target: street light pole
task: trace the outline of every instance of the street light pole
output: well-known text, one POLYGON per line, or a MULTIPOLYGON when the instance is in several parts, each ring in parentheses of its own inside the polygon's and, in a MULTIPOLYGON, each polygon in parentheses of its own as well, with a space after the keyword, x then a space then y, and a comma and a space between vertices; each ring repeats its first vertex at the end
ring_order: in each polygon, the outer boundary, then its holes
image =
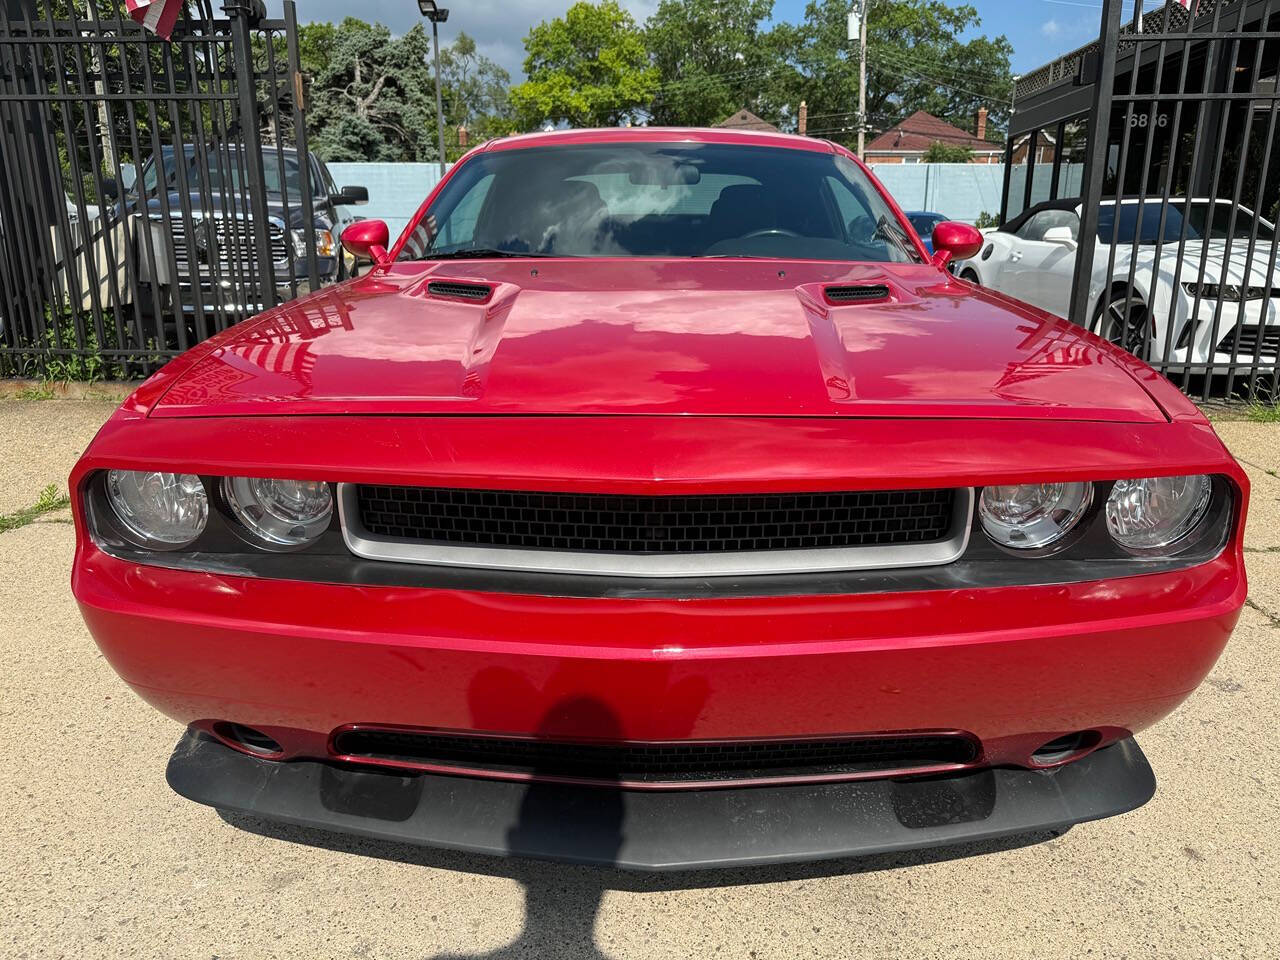
POLYGON ((867 12, 870 0, 860 0, 861 9, 860 14, 861 25, 860 34, 860 68, 857 152, 858 160, 864 160, 865 135, 866 126, 867 42, 867 12))
POLYGON ((443 179, 446 163, 439 55, 438 24, 447 21, 450 10, 438 7, 434 0, 419 0, 420 13, 432 22, 434 58, 435 82, 440 174, 443 179))

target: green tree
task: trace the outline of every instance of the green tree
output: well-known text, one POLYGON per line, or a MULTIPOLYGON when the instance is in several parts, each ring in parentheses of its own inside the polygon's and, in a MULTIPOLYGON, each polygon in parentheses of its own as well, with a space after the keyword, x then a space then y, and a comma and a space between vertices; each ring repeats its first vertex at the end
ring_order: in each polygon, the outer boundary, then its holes
POLYGON ((761 27, 772 15, 773 0, 663 0, 645 26, 645 41, 659 74, 660 85, 651 105, 652 120, 660 124, 698 126, 711 125, 745 106, 765 118, 776 119, 774 105, 763 96, 770 73, 784 65, 774 46, 766 42, 768 32, 761 27))
POLYGON ((440 54, 441 74, 446 123, 446 151, 451 161, 463 153, 458 134, 459 126, 467 127, 469 143, 473 145, 510 132, 515 127, 508 94, 511 78, 507 71, 478 52, 474 39, 461 31, 452 44, 442 48, 440 54))
POLYGON ((318 70, 312 83, 310 120, 312 149, 328 161, 423 161, 437 159, 434 75, 430 65, 431 41, 420 23, 401 36, 393 36, 386 27, 349 17, 340 24, 331 45, 317 43, 317 53, 328 58, 318 70))
POLYGON ((615 0, 603 0, 599 3, 577 2, 560 18, 543 22, 531 29, 524 40, 526 82, 511 89, 510 98, 519 126, 532 130, 546 121, 567 123, 574 126, 613 126, 651 101, 657 87, 658 69, 650 64, 642 32, 633 19, 615 0))
MULTIPOLYGON (((1009 61, 1013 48, 1005 37, 974 36, 981 23, 974 6, 951 6, 939 0, 870 0, 868 19, 868 64, 867 109, 869 126, 883 128, 921 109, 965 129, 972 129, 977 107, 986 106, 989 111, 988 135, 994 137, 1007 120, 1012 83, 1009 61)), ((800 25, 778 25, 778 42, 797 69, 788 95, 797 103, 802 96, 808 102, 811 132, 849 143, 856 140, 859 65, 857 44, 847 41, 848 0, 811 0, 800 25)))
POLYGON ((965 146, 944 144, 940 141, 933 141, 923 155, 923 162, 930 163, 968 163, 972 157, 972 151, 965 146))

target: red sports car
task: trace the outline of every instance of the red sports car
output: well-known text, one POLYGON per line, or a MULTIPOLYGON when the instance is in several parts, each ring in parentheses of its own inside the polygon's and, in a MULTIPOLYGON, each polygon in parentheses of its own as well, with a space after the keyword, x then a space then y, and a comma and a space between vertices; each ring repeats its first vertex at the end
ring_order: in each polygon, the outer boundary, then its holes
POLYGON ((939 224, 932 257, 875 178, 843 148, 817 139, 723 131, 636 129, 539 134, 490 142, 457 163, 393 245, 384 224, 365 220, 344 233, 347 250, 371 261, 363 276, 261 314, 190 350, 142 385, 99 433, 72 475, 78 540, 72 588, 106 658, 140 696, 187 727, 167 770, 177 793, 221 809, 396 841, 646 868, 728 865, 861 854, 1053 829, 1134 809, 1154 793, 1154 776, 1133 737, 1186 699, 1220 655, 1247 593, 1241 545, 1248 481, 1196 407, 1142 363, 1068 323, 948 275, 947 258, 971 256, 980 238, 964 224, 939 224))

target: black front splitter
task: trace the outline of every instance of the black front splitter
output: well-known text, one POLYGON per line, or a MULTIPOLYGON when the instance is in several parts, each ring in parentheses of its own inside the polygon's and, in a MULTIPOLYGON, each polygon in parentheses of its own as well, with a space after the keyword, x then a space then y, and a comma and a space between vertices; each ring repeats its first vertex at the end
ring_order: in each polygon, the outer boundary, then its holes
POLYGON ((1153 796, 1156 778, 1136 742, 1129 738, 1051 772, 998 768, 940 777, 827 784, 661 792, 518 783, 428 774, 403 775, 355 769, 318 761, 269 761, 238 752, 203 734, 188 732, 175 748, 167 769, 168 783, 181 796, 220 809, 303 826, 391 841, 498 855, 514 855, 643 870, 699 869, 826 859, 943 846, 1066 827, 1136 809, 1153 796))

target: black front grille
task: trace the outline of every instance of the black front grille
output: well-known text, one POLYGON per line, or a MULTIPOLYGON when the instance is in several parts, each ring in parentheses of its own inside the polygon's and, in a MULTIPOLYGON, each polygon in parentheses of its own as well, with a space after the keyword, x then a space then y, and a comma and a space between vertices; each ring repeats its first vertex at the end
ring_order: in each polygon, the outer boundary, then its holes
POLYGON ((337 755, 415 766, 449 766, 482 772, 495 772, 607 782, 670 783, 806 776, 832 776, 970 763, 977 759, 976 745, 970 738, 952 733, 835 739, 666 743, 586 743, 370 729, 353 729, 340 732, 333 741, 337 755))
POLYGON ((1258 356, 1262 358, 1273 359, 1280 357, 1280 326, 1262 326, 1262 338, 1259 344, 1259 325, 1249 324, 1229 331, 1220 339, 1215 351, 1222 353, 1230 353, 1234 350, 1238 356, 1258 356))
POLYGON ((873 285, 855 285, 833 286, 827 287, 825 292, 828 300, 832 302, 862 302, 882 300, 888 298, 889 292, 888 286, 881 284, 873 285))
POLYGON ((949 535, 956 492, 952 489, 820 493, 671 496, 643 496, 358 485, 356 497, 364 530, 376 537, 477 546, 631 554, 683 554, 837 548, 929 543, 944 540, 949 535))

